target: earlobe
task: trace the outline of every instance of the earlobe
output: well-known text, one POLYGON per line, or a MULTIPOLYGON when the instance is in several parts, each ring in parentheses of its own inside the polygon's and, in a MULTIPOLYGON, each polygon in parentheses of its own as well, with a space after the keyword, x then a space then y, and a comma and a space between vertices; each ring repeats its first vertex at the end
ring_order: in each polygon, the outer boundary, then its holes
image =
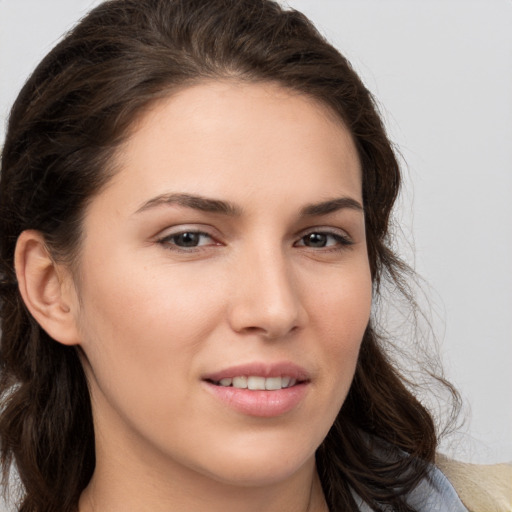
POLYGON ((73 310, 77 303, 69 271, 54 261, 47 248, 44 238, 40 232, 33 230, 26 230, 18 237, 15 254, 15 266, 19 289, 24 302, 29 311, 42 328, 55 340, 66 345, 74 345, 79 343, 79 339, 75 315, 73 310))

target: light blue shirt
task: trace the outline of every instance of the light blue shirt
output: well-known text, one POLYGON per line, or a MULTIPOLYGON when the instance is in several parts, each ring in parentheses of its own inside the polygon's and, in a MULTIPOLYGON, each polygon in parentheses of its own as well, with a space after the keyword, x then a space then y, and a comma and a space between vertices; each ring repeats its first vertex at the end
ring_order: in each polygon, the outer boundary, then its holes
MULTIPOLYGON (((438 468, 432 467, 430 475, 430 479, 425 479, 407 496, 407 503, 413 508, 419 512, 468 512, 467 508, 464 506, 450 482, 438 468)), ((359 498, 358 501, 360 512, 372 512, 371 508, 359 498)), ((391 509, 385 509, 391 512, 391 509)))

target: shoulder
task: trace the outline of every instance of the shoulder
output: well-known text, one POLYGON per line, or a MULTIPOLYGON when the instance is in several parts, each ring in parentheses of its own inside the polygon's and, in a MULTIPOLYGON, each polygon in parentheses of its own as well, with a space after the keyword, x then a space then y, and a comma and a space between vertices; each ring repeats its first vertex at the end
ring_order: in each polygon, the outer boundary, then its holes
MULTIPOLYGON (((481 465, 464 463, 450 459, 439 454, 436 458, 436 464, 431 466, 428 474, 405 498, 409 507, 417 512, 512 512, 512 464, 481 465)), ((360 512, 371 512, 371 508, 359 497, 354 493, 360 512)), ((390 508, 385 511, 391 512, 390 508)))
POLYGON ((450 459, 443 455, 438 455, 436 462, 438 467, 452 484, 462 501, 470 512, 512 512, 512 465, 506 464, 485 465, 464 463, 450 459))
POLYGON ((448 479, 438 467, 432 465, 428 477, 424 478, 420 483, 407 497, 407 502, 411 508, 419 512, 468 512, 466 508, 453 486, 448 479))
MULTIPOLYGON (((463 503, 456 491, 448 479, 437 466, 432 465, 427 476, 404 498, 409 508, 417 512, 470 512, 463 503)), ((360 498, 354 494, 360 512, 372 512, 372 509, 360 498)), ((392 512, 391 508, 384 508, 385 512, 392 512)), ((491 512, 491 510, 479 510, 478 512, 491 512)))

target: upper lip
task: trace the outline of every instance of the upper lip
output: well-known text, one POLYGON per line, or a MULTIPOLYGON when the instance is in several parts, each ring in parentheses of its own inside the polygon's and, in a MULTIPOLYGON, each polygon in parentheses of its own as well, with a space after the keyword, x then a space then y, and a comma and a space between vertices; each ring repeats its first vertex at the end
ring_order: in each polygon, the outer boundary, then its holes
POLYGON ((232 378, 242 376, 259 376, 268 378, 275 377, 281 377, 285 376, 293 378, 299 381, 306 381, 310 379, 309 373, 302 367, 290 362, 267 363, 261 362, 254 362, 252 363, 242 364, 233 366, 204 375, 202 380, 217 382, 225 378, 232 378))

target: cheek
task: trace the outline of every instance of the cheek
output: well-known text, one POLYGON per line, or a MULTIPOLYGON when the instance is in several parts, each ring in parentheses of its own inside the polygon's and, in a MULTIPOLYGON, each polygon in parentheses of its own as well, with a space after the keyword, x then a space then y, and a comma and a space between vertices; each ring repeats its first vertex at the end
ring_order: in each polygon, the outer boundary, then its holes
POLYGON ((361 271, 348 274, 332 280, 330 286, 321 294, 316 295, 314 307, 315 315, 312 329, 318 331, 323 348, 326 364, 329 368, 329 377, 334 384, 334 389, 342 390, 346 393, 351 383, 355 369, 362 340, 369 321, 372 301, 372 285, 370 273, 364 266, 361 271))
POLYGON ((221 323, 226 284, 215 279, 211 274, 192 269, 183 271, 176 266, 124 260, 122 254, 109 254, 109 258, 83 269, 83 275, 88 277, 83 284, 81 292, 83 305, 80 314, 82 346, 97 379, 103 378, 105 389, 117 379, 116 388, 120 388, 121 379, 126 379, 128 387, 148 388, 162 386, 166 389, 178 385, 180 377, 190 378, 197 369, 193 366, 196 355, 204 349, 216 327, 221 323))
POLYGON ((97 416, 111 418, 105 423, 119 425, 118 418, 122 418, 122 425, 129 425, 138 432, 152 432, 163 439, 177 410, 186 410, 188 402, 193 400, 192 389, 188 384, 193 381, 196 370, 194 363, 205 339, 214 313, 201 306, 201 302, 208 301, 189 284, 183 292, 177 293, 175 288, 181 288, 184 283, 174 280, 166 281, 141 268, 129 275, 123 272, 120 264, 110 269, 102 280, 94 271, 88 274, 90 281, 83 286, 83 307, 80 317, 83 349, 86 357, 85 367, 97 416))
POLYGON ((329 331, 330 337, 337 336, 341 339, 353 340, 358 338, 358 333, 363 333, 369 320, 372 301, 372 283, 369 268, 363 262, 355 268, 333 272, 329 279, 324 279, 324 288, 313 294, 309 293, 313 298, 310 305, 310 310, 314 311, 321 324, 329 331))

